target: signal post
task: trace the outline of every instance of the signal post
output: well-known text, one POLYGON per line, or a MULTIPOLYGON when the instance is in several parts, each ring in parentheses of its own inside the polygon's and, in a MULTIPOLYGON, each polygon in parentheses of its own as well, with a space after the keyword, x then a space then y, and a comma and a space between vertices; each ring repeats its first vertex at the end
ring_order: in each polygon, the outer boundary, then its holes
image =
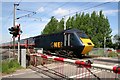
MULTIPOLYGON (((20 33, 22 33, 21 29, 20 28, 20 24, 19 24, 14 27, 12 27, 8 29, 10 32, 10 34, 14 35, 12 36, 13 38, 13 43, 14 49, 15 50, 15 42, 15 38, 18 37, 18 62, 21 62, 20 59, 21 61, 20 57, 21 59, 20 48, 20 33)), ((13 55, 15 58, 15 52, 16 51, 14 51, 13 55)))
POLYGON ((22 31, 20 29, 20 24, 16 25, 15 26, 16 14, 16 6, 19 6, 19 4, 14 4, 14 9, 13 22, 13 27, 12 27, 8 29, 10 32, 10 34, 14 35, 12 36, 13 38, 13 50, 14 48, 13 53, 13 57, 15 57, 15 39, 18 35, 18 61, 21 65, 21 60, 20 47, 20 33, 22 33, 22 31))

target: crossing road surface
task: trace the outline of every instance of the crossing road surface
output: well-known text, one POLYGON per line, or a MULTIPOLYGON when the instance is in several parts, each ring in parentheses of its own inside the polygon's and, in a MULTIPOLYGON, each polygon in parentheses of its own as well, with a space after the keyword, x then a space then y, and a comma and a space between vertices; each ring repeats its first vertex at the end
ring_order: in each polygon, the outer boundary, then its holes
POLYGON ((90 69, 91 73, 85 68, 76 66, 76 65, 67 64, 59 63, 51 63, 53 64, 49 64, 44 66, 40 66, 34 67, 32 66, 28 69, 15 72, 14 74, 3 76, 3 78, 49 78, 51 79, 62 78, 66 79, 64 78, 97 78, 95 79, 100 78, 115 78, 119 75, 117 75, 111 72, 107 71, 100 70, 96 69, 90 69))

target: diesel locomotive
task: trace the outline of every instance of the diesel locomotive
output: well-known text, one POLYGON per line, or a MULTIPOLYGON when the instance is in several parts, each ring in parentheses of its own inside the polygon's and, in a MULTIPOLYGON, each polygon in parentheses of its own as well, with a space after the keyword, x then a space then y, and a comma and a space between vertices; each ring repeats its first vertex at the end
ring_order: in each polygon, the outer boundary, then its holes
POLYGON ((62 56, 71 57, 75 56, 78 57, 82 57, 80 56, 84 55, 90 51, 91 51, 94 46, 93 42, 90 39, 84 32, 77 29, 68 29, 57 33, 49 34, 45 34, 36 36, 21 40, 20 43, 22 48, 22 44, 23 44, 27 43, 28 44, 24 46, 31 46, 35 48, 43 48, 43 53, 50 54, 55 53, 55 55, 62 56))
POLYGON ((39 48, 43 48, 44 51, 46 51, 46 53, 55 53, 60 56, 62 55, 67 56, 75 56, 82 57, 80 56, 84 55, 90 51, 91 51, 94 46, 94 45, 87 35, 83 32, 77 29, 68 29, 61 32, 52 34, 43 35, 35 36, 34 39, 35 43, 35 47, 39 48))

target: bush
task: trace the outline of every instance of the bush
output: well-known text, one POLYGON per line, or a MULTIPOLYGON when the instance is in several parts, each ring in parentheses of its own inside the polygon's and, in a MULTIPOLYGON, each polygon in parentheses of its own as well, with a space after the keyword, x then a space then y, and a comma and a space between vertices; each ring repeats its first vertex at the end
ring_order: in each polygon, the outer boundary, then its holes
POLYGON ((118 57, 118 54, 114 52, 110 52, 108 55, 108 57, 118 57))
POLYGON ((92 50, 89 55, 91 55, 102 56, 100 57, 104 56, 104 49, 95 49, 97 50, 92 50))
POLYGON ((11 61, 7 60, 6 61, 2 61, 2 73, 8 73, 6 74, 14 72, 16 69, 20 69, 21 67, 19 63, 18 64, 17 60, 9 60, 11 61))

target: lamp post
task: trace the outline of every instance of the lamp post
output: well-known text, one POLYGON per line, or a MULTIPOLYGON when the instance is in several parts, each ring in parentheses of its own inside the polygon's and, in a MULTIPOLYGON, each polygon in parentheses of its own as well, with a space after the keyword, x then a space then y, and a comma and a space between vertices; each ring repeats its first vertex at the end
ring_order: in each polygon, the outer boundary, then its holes
POLYGON ((105 52, 106 44, 106 37, 104 37, 104 55, 107 56, 105 52))

